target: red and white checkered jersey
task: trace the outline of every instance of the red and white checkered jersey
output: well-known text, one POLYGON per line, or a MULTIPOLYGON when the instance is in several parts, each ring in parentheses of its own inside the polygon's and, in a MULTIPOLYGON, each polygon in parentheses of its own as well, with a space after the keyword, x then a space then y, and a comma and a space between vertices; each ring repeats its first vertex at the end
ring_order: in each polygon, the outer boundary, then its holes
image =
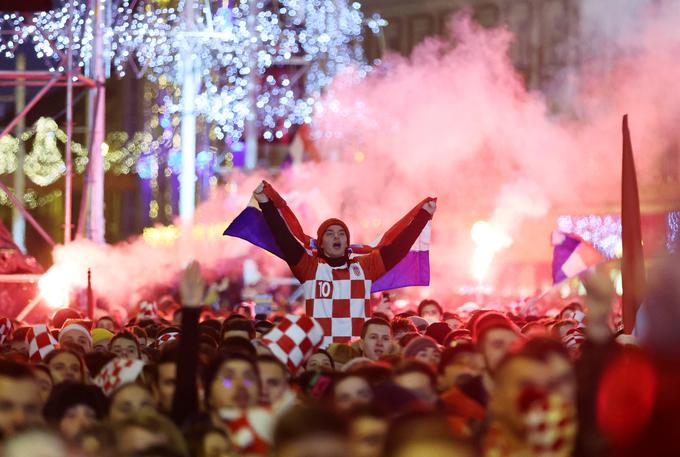
POLYGON ((354 337, 359 337, 364 322, 370 314, 370 296, 372 282, 381 276, 385 270, 379 251, 375 251, 367 255, 351 259, 348 264, 338 267, 332 267, 321 258, 315 255, 305 255, 292 271, 302 284, 306 303, 306 314, 314 318, 322 326, 325 336, 320 347, 325 348, 332 342, 349 342, 354 337))

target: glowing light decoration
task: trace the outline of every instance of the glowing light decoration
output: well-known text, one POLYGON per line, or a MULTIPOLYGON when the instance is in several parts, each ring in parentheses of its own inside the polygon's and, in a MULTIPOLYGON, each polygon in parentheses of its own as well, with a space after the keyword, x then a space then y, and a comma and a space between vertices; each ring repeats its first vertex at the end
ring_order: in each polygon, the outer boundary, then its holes
POLYGON ((667 214, 667 234, 666 247, 669 252, 674 253, 678 248, 678 243, 680 243, 680 211, 672 211, 667 214))
POLYGON ((479 285, 482 285, 487 275, 494 257, 499 251, 508 247, 512 244, 513 240, 502 228, 494 226, 490 223, 486 221, 478 221, 473 224, 470 233, 471 237, 476 246, 473 255, 471 269, 472 275, 479 285))
POLYGON ((184 103, 193 106, 195 113, 213 124, 213 133, 217 139, 240 139, 252 109, 265 139, 270 140, 281 138, 292 125, 310 122, 317 97, 335 75, 346 68, 355 67, 362 75, 368 71, 362 48, 362 33, 366 27, 376 34, 387 23, 378 16, 365 20, 358 2, 350 4, 343 0, 280 0, 276 3, 250 0, 226 7, 223 1, 194 1, 194 25, 184 22, 184 1, 180 1, 177 8, 161 8, 132 14, 130 21, 121 21, 111 30, 118 37, 113 62, 118 73, 124 73, 126 60, 132 58, 137 66, 153 81, 173 83, 176 89, 168 92, 165 102, 171 113, 181 113, 184 103), (198 65, 196 94, 183 94, 181 89, 184 60, 177 57, 186 54, 189 49, 198 65))
POLYGON ((579 236, 591 244, 609 258, 613 258, 620 256, 621 246, 621 218, 617 215, 601 215, 571 216, 565 215, 559 217, 557 221, 558 229, 568 233, 573 233, 579 236))
MULTIPOLYGON (((184 15, 185 0, 179 0, 176 8, 167 6, 169 2, 149 0, 106 0, 108 15, 102 31, 106 45, 104 56, 120 77, 131 71, 137 76, 145 76, 163 85, 170 85, 163 103, 170 113, 180 113, 184 104, 189 102, 197 115, 211 123, 211 133, 218 141, 227 137, 236 140, 241 138, 252 110, 265 140, 280 139, 293 125, 311 122, 315 103, 323 88, 341 71, 351 68, 360 76, 370 71, 363 52, 363 33, 366 29, 376 34, 387 24, 380 16, 364 17, 360 3, 343 0, 280 0, 276 2, 207 0, 193 2, 194 24, 187 24, 184 15), (195 57, 197 77, 196 94, 183 94, 181 89, 184 60, 180 57, 188 52, 195 57)), ((63 71, 65 49, 72 46, 75 65, 87 71, 92 58, 94 34, 93 12, 89 0, 61 0, 58 8, 28 16, 17 13, 0 14, 0 53, 11 59, 22 43, 33 43, 37 56, 43 59, 51 70, 63 71), (68 24, 72 23, 73 39, 69 43, 68 24)))

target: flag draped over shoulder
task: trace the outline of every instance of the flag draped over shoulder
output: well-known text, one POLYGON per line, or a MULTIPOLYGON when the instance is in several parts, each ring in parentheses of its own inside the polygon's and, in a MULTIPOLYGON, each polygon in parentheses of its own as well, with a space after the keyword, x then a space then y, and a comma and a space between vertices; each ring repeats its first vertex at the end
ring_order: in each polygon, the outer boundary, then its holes
MULTIPOLYGON (((425 226, 406 256, 395 266, 372 284, 372 292, 411 286, 423 286, 429 284, 429 249, 432 221, 430 220, 425 226)), ((231 223, 223 234, 242 239, 268 251, 280 258, 284 257, 256 201, 252 199, 249 204, 231 223)), ((291 233, 310 254, 315 253, 317 246, 316 240, 306 234, 298 220, 283 198, 277 193, 271 185, 265 183, 264 192, 272 202, 282 217, 291 233)), ((367 254, 391 242, 404 229, 412 222, 424 203, 435 199, 427 198, 417 205, 388 230, 373 245, 363 244, 351 244, 352 257, 367 254)))
POLYGON ((591 245, 575 234, 570 234, 559 231, 554 231, 552 237, 552 245, 554 246, 552 266, 553 283, 556 284, 568 278, 573 277, 604 260, 604 257, 591 245))

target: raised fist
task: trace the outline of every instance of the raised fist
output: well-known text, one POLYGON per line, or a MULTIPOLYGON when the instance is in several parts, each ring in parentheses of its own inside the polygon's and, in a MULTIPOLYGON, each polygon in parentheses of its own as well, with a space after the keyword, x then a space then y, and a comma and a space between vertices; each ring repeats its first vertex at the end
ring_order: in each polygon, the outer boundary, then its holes
POLYGON ((270 200, 264 192, 264 181, 262 181, 258 186, 253 193, 254 198, 260 203, 264 203, 270 200))
POLYGON ((423 209, 432 215, 433 215, 436 210, 436 201, 432 200, 427 202, 422 206, 422 210, 423 209))

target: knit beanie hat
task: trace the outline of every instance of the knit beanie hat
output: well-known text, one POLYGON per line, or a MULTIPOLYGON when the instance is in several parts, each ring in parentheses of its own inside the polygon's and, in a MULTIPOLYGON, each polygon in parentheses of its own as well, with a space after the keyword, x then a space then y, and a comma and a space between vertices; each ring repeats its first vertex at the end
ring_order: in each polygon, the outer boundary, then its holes
POLYGON ((102 419, 107 411, 107 400, 101 389, 98 386, 68 381, 66 381, 54 387, 44 407, 44 415, 47 420, 51 422, 56 422, 60 421, 68 410, 73 407, 79 405, 85 405, 90 407, 94 411, 97 418, 102 419))
POLYGON ((86 327, 79 323, 66 323, 59 333, 59 342, 66 332, 72 331, 76 331, 84 335, 90 342, 94 341, 90 333, 86 327))
POLYGON ((65 322, 69 319, 81 319, 82 315, 76 310, 72 308, 61 308, 56 310, 52 318, 52 323, 51 327, 58 329, 62 328, 65 322))
POLYGON ((335 218, 330 218, 321 223, 317 231, 317 248, 321 247, 321 241, 325 232, 330 226, 334 225, 338 225, 342 227, 345 232, 347 236, 347 242, 349 247, 350 241, 350 232, 347 226, 344 222, 339 219, 335 218))
POLYGON ((487 311, 476 320, 473 331, 473 336, 475 344, 478 344, 483 337, 484 334, 490 330, 500 328, 509 330, 521 336, 521 330, 509 319, 503 314, 493 311, 487 311))
POLYGON ((421 351, 431 348, 438 350, 438 346, 436 341, 432 338, 427 336, 422 336, 413 339, 405 348, 403 352, 404 359, 413 358, 421 351))
POLYGON ((108 330, 101 328, 96 328, 91 331, 92 341, 94 346, 99 342, 105 340, 109 340, 115 335, 108 330))
POLYGON ((428 326, 425 335, 430 337, 437 341, 438 344, 443 345, 446 338, 452 331, 451 327, 447 323, 443 322, 434 322, 428 326))

